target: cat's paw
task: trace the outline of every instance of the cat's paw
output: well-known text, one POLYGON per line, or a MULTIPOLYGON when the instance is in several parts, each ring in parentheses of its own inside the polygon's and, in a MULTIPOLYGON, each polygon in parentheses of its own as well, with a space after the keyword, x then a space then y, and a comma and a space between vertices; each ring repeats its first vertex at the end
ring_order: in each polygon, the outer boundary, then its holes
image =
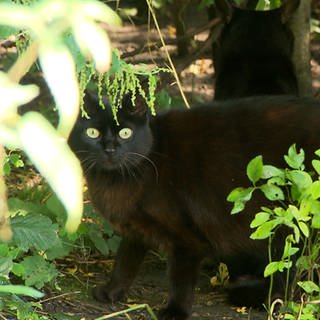
POLYGON ((103 285, 105 286, 98 286, 93 289, 93 295, 96 300, 101 302, 105 302, 112 303, 122 300, 125 294, 125 290, 122 289, 124 288, 118 288, 116 287, 112 288, 107 285, 103 285))
POLYGON ((158 315, 158 319, 161 320, 185 320, 189 319, 189 313, 185 311, 180 308, 171 306, 169 306, 159 311, 158 315))

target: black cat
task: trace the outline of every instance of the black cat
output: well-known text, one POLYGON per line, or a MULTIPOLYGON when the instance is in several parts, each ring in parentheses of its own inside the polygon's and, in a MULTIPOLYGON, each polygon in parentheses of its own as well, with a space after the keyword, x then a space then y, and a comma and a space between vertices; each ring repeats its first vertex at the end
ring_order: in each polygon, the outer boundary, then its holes
POLYGON ((211 12, 210 16, 217 15, 223 16, 226 21, 225 25, 217 42, 213 47, 213 57, 215 69, 215 99, 225 99, 270 94, 288 94, 299 95, 296 74, 292 60, 293 46, 293 35, 288 27, 288 21, 299 5, 300 0, 285 0, 280 8, 267 11, 257 11, 233 7, 225 0, 216 0, 217 13, 211 12))
POLYGON ((240 275, 248 274, 260 276, 263 284, 262 272, 267 261, 266 241, 251 241, 249 222, 265 201, 257 197, 250 202, 245 213, 234 216, 230 215, 231 205, 226 200, 228 194, 234 187, 250 185, 246 176, 246 164, 256 155, 263 155, 265 162, 277 165, 284 165, 283 156, 292 143, 304 148, 309 159, 315 149, 320 148, 320 105, 317 101, 284 96, 248 98, 225 102, 215 102, 210 105, 184 110, 171 111, 155 117, 149 116, 146 106, 138 100, 134 108, 129 98, 124 101, 118 115, 119 126, 114 120, 108 104, 103 111, 96 100, 87 95, 85 105, 90 118, 80 118, 73 129, 69 142, 71 147, 82 162, 92 201, 97 210, 123 235, 111 280, 107 285, 96 289, 95 295, 99 300, 116 301, 125 294, 135 277, 149 247, 159 247, 167 252, 170 283, 168 304, 160 313, 160 319, 180 320, 189 318, 200 263, 205 256, 211 255, 218 261, 231 262, 231 282, 240 275), (242 265, 235 263, 238 258, 242 265))

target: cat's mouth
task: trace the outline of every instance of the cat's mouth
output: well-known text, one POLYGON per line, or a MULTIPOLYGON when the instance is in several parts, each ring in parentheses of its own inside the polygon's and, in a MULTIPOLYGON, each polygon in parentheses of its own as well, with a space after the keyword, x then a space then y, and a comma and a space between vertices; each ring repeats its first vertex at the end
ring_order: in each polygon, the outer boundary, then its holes
POLYGON ((102 162, 102 167, 106 170, 113 170, 120 169, 121 166, 120 161, 111 159, 107 159, 102 162))

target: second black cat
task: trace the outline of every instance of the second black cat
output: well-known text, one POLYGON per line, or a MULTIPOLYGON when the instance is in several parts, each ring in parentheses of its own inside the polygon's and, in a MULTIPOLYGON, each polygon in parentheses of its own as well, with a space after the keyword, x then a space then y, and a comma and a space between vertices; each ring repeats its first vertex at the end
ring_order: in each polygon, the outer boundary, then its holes
POLYGON ((299 5, 300 0, 284 0, 281 8, 265 11, 246 10, 231 6, 228 0, 217 0, 215 3, 221 16, 227 21, 218 40, 214 45, 213 56, 215 71, 215 99, 225 100, 226 99, 268 94, 286 94, 299 95, 298 89, 296 73, 292 59, 294 44, 294 37, 288 25, 288 21, 299 5))
POLYGON ((93 204, 102 215, 106 217, 123 236, 119 249, 111 281, 105 286, 96 289, 96 298, 106 301, 116 301, 126 293, 137 273, 149 247, 159 247, 167 252, 170 283, 168 304, 160 313, 160 319, 186 320, 191 312, 193 294, 200 263, 205 256, 210 255, 218 261, 231 262, 231 282, 240 275, 248 274, 262 277, 263 269, 267 262, 267 247, 265 241, 254 241, 249 238, 251 232, 249 224, 254 215, 266 201, 256 198, 250 202, 245 212, 236 216, 230 216, 231 205, 226 200, 228 194, 234 187, 250 185, 246 176, 246 165, 256 155, 263 155, 265 162, 275 165, 284 165, 283 156, 293 142, 304 149, 309 160, 313 151, 320 147, 320 105, 317 101, 287 97, 264 97, 243 99, 194 108, 190 110, 173 111, 154 117, 149 116, 146 105, 138 101, 136 107, 132 106, 130 99, 124 101, 118 115, 119 126, 114 120, 108 105, 103 111, 96 100, 87 96, 85 107, 91 119, 79 118, 70 137, 70 144, 82 163, 93 204))

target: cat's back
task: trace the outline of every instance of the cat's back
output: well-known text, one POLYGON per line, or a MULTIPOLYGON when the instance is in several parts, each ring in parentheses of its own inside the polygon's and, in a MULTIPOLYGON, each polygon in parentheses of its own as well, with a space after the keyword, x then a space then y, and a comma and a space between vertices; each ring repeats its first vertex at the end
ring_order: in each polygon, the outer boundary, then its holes
POLYGON ((180 134, 197 133, 207 135, 210 131, 213 135, 218 131, 223 130, 223 132, 242 129, 264 125, 272 126, 280 121, 284 121, 283 125, 284 127, 296 124, 301 127, 301 123, 294 122, 300 119, 317 123, 320 112, 320 102, 312 98, 298 98, 294 96, 260 96, 235 99, 231 99, 227 101, 215 101, 205 105, 192 107, 191 109, 179 109, 163 113, 156 117, 155 121, 157 130, 163 130, 162 135, 167 133, 173 135, 180 134))
POLYGON ((173 158, 182 165, 201 160, 207 167, 216 164, 217 169, 221 166, 232 165, 238 161, 244 166, 251 158, 259 154, 264 154, 267 160, 282 159, 289 146, 294 143, 309 150, 320 147, 320 103, 314 99, 285 96, 267 96, 244 98, 221 102, 216 102, 200 107, 195 107, 190 110, 182 110, 172 111, 159 116, 155 120, 156 135, 162 148, 161 152, 173 158))

